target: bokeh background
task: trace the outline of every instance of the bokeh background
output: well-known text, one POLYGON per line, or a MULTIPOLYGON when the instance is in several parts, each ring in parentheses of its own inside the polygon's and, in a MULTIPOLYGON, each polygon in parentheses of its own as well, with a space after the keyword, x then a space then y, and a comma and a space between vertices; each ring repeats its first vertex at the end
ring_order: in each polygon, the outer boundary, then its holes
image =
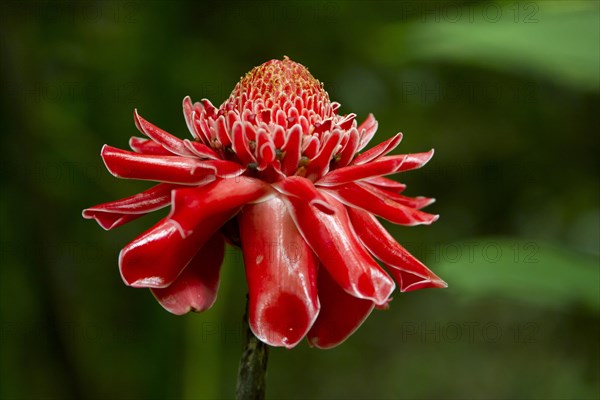
POLYGON ((0 397, 8 399, 165 399, 232 398, 242 341, 241 321, 246 293, 241 254, 228 250, 217 304, 209 312, 178 317, 166 313, 146 290, 124 287, 116 267, 119 249, 160 217, 155 214, 108 233, 80 216, 82 208, 144 190, 146 183, 116 180, 105 170, 98 153, 105 142, 124 149, 135 130, 131 112, 136 106, 144 117, 180 137, 188 137, 180 106, 184 95, 223 102, 241 75, 262 62, 286 55, 308 67, 346 112, 356 112, 362 120, 372 111, 381 123, 376 143, 402 130, 405 135, 400 152, 437 151, 433 160, 423 169, 398 177, 409 185, 407 194, 433 196, 438 200, 429 210, 442 216, 432 227, 390 228, 394 236, 449 283, 449 289, 397 294, 389 311, 375 311, 359 331, 340 347, 322 352, 303 344, 292 350, 272 349, 267 394, 270 399, 598 398, 600 390, 599 164, 599 12, 598 1, 480 2, 452 1, 233 1, 211 2, 130 1, 40 1, 2 1, 0 29, 1 98, 0 295, 0 397))

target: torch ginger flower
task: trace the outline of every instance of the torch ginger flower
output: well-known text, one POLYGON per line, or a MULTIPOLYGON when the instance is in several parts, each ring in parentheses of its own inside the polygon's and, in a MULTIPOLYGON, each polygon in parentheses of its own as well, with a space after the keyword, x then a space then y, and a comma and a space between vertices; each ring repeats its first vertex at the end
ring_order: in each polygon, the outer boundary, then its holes
POLYGON ((140 194, 83 210, 83 217, 96 220, 107 231, 151 212, 170 205, 170 214, 126 246, 119 254, 120 275, 128 286, 149 288, 164 308, 177 315, 209 309, 216 299, 225 241, 242 245, 249 295, 249 324, 256 337, 270 345, 292 348, 306 336, 313 347, 328 348, 338 345, 358 328, 374 308, 386 308, 397 281, 401 292, 447 285, 392 238, 376 217, 401 225, 431 224, 439 217, 419 210, 432 203, 433 199, 400 195, 406 186, 383 176, 420 168, 432 157, 433 152, 388 156, 403 138, 401 133, 360 154, 375 134, 378 125, 372 114, 359 126, 354 114, 338 115, 339 103, 331 102, 323 86, 305 67, 287 58, 266 62, 247 73, 220 107, 213 106, 209 100, 193 103, 188 96, 183 101, 183 115, 194 140, 180 139, 166 132, 134 113, 135 125, 146 138, 132 137, 129 144, 133 152, 105 145, 100 153, 108 170, 116 177, 161 182, 140 194), (380 260, 394 280, 373 258, 380 260))

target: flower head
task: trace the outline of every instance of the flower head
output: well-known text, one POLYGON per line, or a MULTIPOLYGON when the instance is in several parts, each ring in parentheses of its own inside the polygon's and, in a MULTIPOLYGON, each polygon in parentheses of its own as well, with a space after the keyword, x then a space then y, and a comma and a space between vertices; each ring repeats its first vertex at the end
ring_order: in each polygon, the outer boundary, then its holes
POLYGON ((323 86, 305 67, 288 59, 272 60, 252 69, 236 86, 228 99, 218 108, 205 99, 194 104, 187 96, 183 102, 184 117, 194 140, 180 139, 158 128, 134 112, 135 125, 146 138, 131 137, 129 144, 133 152, 104 145, 101 154, 108 170, 116 177, 161 182, 140 194, 85 209, 82 216, 96 220, 105 230, 115 228, 150 212, 169 206, 169 214, 122 249, 119 258, 120 275, 128 286, 149 288, 163 307, 174 314, 210 309, 216 298, 225 242, 242 247, 249 294, 249 325, 256 336, 268 345, 294 347, 305 335, 314 347, 329 348, 341 343, 357 329, 374 308, 387 308, 397 281, 401 292, 430 287, 446 287, 445 283, 393 239, 376 217, 401 225, 431 224, 438 217, 419 210, 432 203, 433 199, 400 195, 406 186, 383 176, 419 168, 431 158, 433 151, 413 154, 387 155, 401 142, 401 133, 363 152, 378 127, 372 114, 359 126, 354 114, 338 115, 339 103, 331 102, 323 86))

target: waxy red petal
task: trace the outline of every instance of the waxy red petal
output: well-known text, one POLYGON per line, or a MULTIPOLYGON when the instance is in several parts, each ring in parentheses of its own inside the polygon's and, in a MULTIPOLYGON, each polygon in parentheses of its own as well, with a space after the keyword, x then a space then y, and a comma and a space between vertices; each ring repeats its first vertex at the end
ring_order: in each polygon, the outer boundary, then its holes
POLYGON ((204 111, 208 117, 214 117, 217 111, 218 111, 216 107, 207 99, 201 99, 202 104, 204 108, 204 111))
POLYGON ((272 197, 275 193, 269 184, 261 180, 248 177, 240 177, 235 179, 220 179, 204 187, 186 188, 175 190, 173 200, 173 206, 169 218, 177 220, 181 229, 182 237, 185 237, 192 233, 201 219, 216 213, 227 211, 251 203, 265 201, 272 197))
POLYGON ((286 133, 284 128, 281 126, 277 125, 272 128, 273 129, 272 134, 273 139, 273 143, 276 149, 281 149, 285 142, 286 137, 286 133))
POLYGON ((163 146, 167 150, 174 154, 187 157, 194 157, 195 155, 186 148, 182 140, 170 134, 147 121, 138 114, 136 109, 134 112, 134 121, 136 126, 140 131, 151 139, 163 146))
POLYGON ((330 130, 333 122, 331 118, 328 119, 320 122, 315 122, 314 125, 314 129, 313 134, 318 134, 319 137, 325 132, 330 130))
POLYGON ((192 116, 193 120, 192 119, 194 129, 200 137, 197 139, 207 145, 211 145, 212 143, 211 138, 212 140, 210 129, 207 121, 206 116, 203 112, 199 118, 195 112, 192 116))
POLYGON ((233 125, 231 137, 232 141, 232 148, 235 153, 243 165, 247 165, 251 163, 256 163, 256 159, 250 150, 244 127, 244 123, 240 121, 236 121, 233 125))
POLYGON ((382 197, 378 192, 371 190, 367 185, 361 186, 356 183, 348 183, 344 185, 328 188, 329 192, 345 204, 352 207, 360 208, 374 214, 384 218, 394 223, 409 226, 424 224, 428 225, 436 221, 439 217, 438 215, 430 214, 411 208, 396 202, 390 198, 382 197))
POLYGON ((298 176, 291 176, 273 184, 273 187, 283 194, 289 196, 293 196, 308 202, 312 206, 317 208, 321 211, 328 214, 332 214, 336 211, 327 201, 310 180, 306 178, 298 176))
POLYGON ((275 114, 275 123, 283 127, 287 127, 287 118, 285 113, 283 110, 279 109, 275 114))
POLYGON ((336 162, 336 167, 338 168, 347 166, 352 160, 358 149, 359 141, 360 139, 359 134, 356 128, 353 128, 347 133, 348 139, 342 150, 339 154, 339 158, 336 162))
POLYGON ((447 284, 413 256, 393 238, 374 216, 365 211, 349 208, 348 213, 353 225, 358 228, 356 230, 361 241, 368 248, 371 253, 385 264, 400 286, 400 290, 403 292, 424 288, 446 288, 447 284))
POLYGON ((198 102, 192 104, 190 97, 186 96, 184 99, 182 104, 185 121, 188 128, 193 138, 197 140, 206 142, 206 136, 205 132, 203 132, 198 123, 198 119, 202 116, 204 118, 203 114, 205 110, 205 107, 202 103, 198 102))
MULTIPOLYGON (((194 106, 192 103, 190 96, 186 96, 183 100, 182 105, 184 117, 187 126, 192 136, 196 139, 200 139, 200 136, 194 124, 194 120, 196 117, 194 106)), ((204 108, 201 106, 200 111, 204 108)), ((201 103, 197 103, 198 105, 201 103)))
POLYGON ((391 179, 383 177, 374 177, 363 180, 365 182, 378 187, 378 188, 395 193, 400 193, 406 189, 406 185, 391 179))
POLYGON ((320 186, 333 186, 364 179, 387 175, 419 168, 430 160, 433 155, 433 150, 425 153, 421 153, 382 157, 375 161, 360 165, 352 165, 334 170, 315 183, 320 186))
POLYGON ((300 125, 296 124, 289 131, 286 141, 282 147, 283 157, 281 170, 285 175, 292 175, 298 168, 298 166, 301 156, 302 130, 300 125))
POLYGON ((317 255, 334 279, 345 291, 353 296, 370 300, 378 304, 386 303, 395 286, 392 280, 373 259, 356 237, 356 233, 350 223, 345 206, 330 196, 323 194, 327 201, 335 210, 335 214, 328 215, 317 210, 304 200, 291 196, 286 198, 289 211, 303 237, 317 255))
POLYGON ((326 174, 329 170, 329 166, 334 152, 340 143, 342 136, 342 132, 337 129, 333 131, 325 138, 320 151, 313 159, 311 159, 306 169, 307 169, 306 176, 313 181, 326 174))
POLYGON ((317 181, 316 184, 320 186, 333 186, 368 178, 395 173, 401 167, 403 160, 401 159, 397 159, 386 162, 374 162, 362 165, 352 165, 334 170, 317 181))
POLYGON ((274 163, 276 158, 276 150, 271 137, 269 133, 264 129, 259 129, 257 133, 256 150, 255 152, 258 163, 258 170, 261 171, 265 170, 267 166, 274 163))
POLYGON ((377 161, 385 162, 387 161, 391 161, 395 159, 402 158, 403 162, 402 167, 396 172, 402 172, 416 169, 420 168, 430 161, 434 154, 434 149, 429 150, 431 151, 420 153, 415 153, 403 155, 396 155, 380 157, 377 161))
POLYGON ((258 153, 260 157, 258 157, 261 161, 258 168, 259 170, 263 170, 268 165, 274 164, 276 161, 276 150, 272 142, 270 141, 264 143, 259 149, 258 153))
POLYGON ((415 197, 410 197, 398 194, 381 188, 377 186, 364 181, 358 181, 356 184, 379 196, 384 202, 391 201, 396 202, 405 206, 416 209, 421 209, 434 203, 435 199, 421 196, 415 197))
POLYGON ((306 334, 315 320, 319 311, 316 279, 318 260, 299 233, 282 200, 276 197, 265 202, 246 206, 239 215, 239 223, 243 255, 249 291, 249 321, 251 329, 260 340, 272 346, 294 347, 306 334))
POLYGON ((224 160, 207 160, 203 162, 203 166, 207 166, 214 169, 216 176, 220 178, 235 179, 241 175, 246 171, 246 168, 235 162, 228 161, 224 160))
POLYGON ((303 136, 302 152, 306 158, 311 159, 315 157, 320 146, 320 139, 315 136, 303 136))
POLYGON ((95 219, 102 228, 109 230, 122 225, 135 219, 147 213, 163 208, 171 203, 171 191, 182 186, 170 184, 159 184, 145 191, 135 195, 115 201, 97 205, 84 210, 82 214, 85 219, 95 219))
POLYGON ((86 219, 95 219, 98 224, 105 230, 110 230, 119 226, 123 225, 136 219, 144 215, 145 214, 130 214, 108 213, 87 209, 83 211, 83 217, 86 219))
POLYGON ((361 135, 360 143, 358 148, 358 152, 359 151, 366 147, 376 132, 378 127, 378 123, 374 117, 373 114, 369 114, 368 116, 362 124, 358 126, 358 130, 361 135))
POLYGON ((214 121, 214 126, 216 137, 224 148, 231 144, 231 139, 228 133, 227 125, 225 116, 220 116, 214 121))
POLYGON ((352 163, 354 165, 358 165, 367 163, 387 154, 393 150, 398 146, 401 141, 403 136, 402 133, 397 133, 395 136, 381 143, 361 154, 356 157, 352 163))
POLYGON ((310 344, 318 348, 325 349, 331 348, 337 346, 349 337, 352 333, 358 329, 374 308, 374 303, 369 300, 357 298, 348 294, 334 281, 325 268, 320 267, 318 277, 318 290, 321 307, 318 317, 307 336, 310 344))
POLYGON ((338 110, 341 106, 341 104, 337 102, 333 101, 335 102, 331 102, 330 106, 333 113, 334 112, 336 115, 338 110))
POLYGON ((121 214, 109 213, 95 212, 91 212, 84 218, 89 219, 93 218, 102 228, 106 230, 110 230, 128 223, 135 220, 144 215, 145 214, 121 214))
POLYGON ((144 154, 155 155, 168 155, 172 156, 172 153, 165 149, 164 147, 150 139, 136 137, 132 136, 129 141, 129 145, 131 149, 138 153, 144 154))
POLYGON ((215 160, 202 161, 190 158, 177 156, 165 156, 141 154, 130 152, 105 145, 102 149, 101 155, 108 170, 116 177, 143 180, 147 180, 192 185, 204 184, 214 179, 215 175, 219 177, 232 177, 243 173, 245 169, 238 164, 229 161, 215 160))
POLYGON ((221 160, 221 157, 213 150, 209 147, 201 143, 195 141, 191 141, 185 138, 183 141, 184 146, 192 153, 199 158, 203 158, 215 160, 221 160))
POLYGON ((229 111, 226 115, 226 125, 229 133, 230 132, 232 131, 233 125, 236 121, 241 121, 238 113, 231 111, 229 111))
POLYGON ((197 252, 214 233, 245 204, 258 201, 269 196, 272 191, 269 185, 262 181, 250 178, 241 178, 237 180, 219 180, 203 186, 173 190, 171 214, 126 246, 120 253, 119 262, 122 277, 126 284, 136 287, 165 287, 170 285, 177 277, 197 252))
MULTIPOLYGON (((202 246, 225 222, 239 211, 239 207, 225 212, 217 213, 198 221, 194 230, 190 232, 184 237, 180 224, 181 215, 164 219, 135 239, 122 249, 119 256, 119 264, 122 280, 128 285, 135 287, 164 288, 172 284, 202 246)), ((184 215, 189 215, 184 210, 184 215)))
POLYGON ((350 129, 352 126, 354 122, 357 115, 355 113, 352 113, 345 115, 337 124, 341 129, 345 131, 350 129))
POLYGON ((220 234, 216 234, 206 242, 202 248, 195 255, 175 281, 165 288, 151 288, 152 293, 163 307, 168 311, 177 315, 182 315, 191 311, 200 312, 207 310, 213 305, 216 299, 219 283, 220 268, 224 257, 224 241, 220 234))

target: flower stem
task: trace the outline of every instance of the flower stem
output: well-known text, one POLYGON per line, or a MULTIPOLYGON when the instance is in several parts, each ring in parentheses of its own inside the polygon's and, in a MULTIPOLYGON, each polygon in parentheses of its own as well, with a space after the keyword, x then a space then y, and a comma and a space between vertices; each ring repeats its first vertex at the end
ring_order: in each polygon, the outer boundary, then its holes
POLYGON ((245 330, 245 339, 244 350, 241 357, 238 372, 238 377, 236 391, 236 400, 262 400, 265 398, 267 365, 268 361, 268 346, 256 337, 251 330, 248 321, 248 307, 246 307, 246 311, 243 318, 243 323, 245 330))

